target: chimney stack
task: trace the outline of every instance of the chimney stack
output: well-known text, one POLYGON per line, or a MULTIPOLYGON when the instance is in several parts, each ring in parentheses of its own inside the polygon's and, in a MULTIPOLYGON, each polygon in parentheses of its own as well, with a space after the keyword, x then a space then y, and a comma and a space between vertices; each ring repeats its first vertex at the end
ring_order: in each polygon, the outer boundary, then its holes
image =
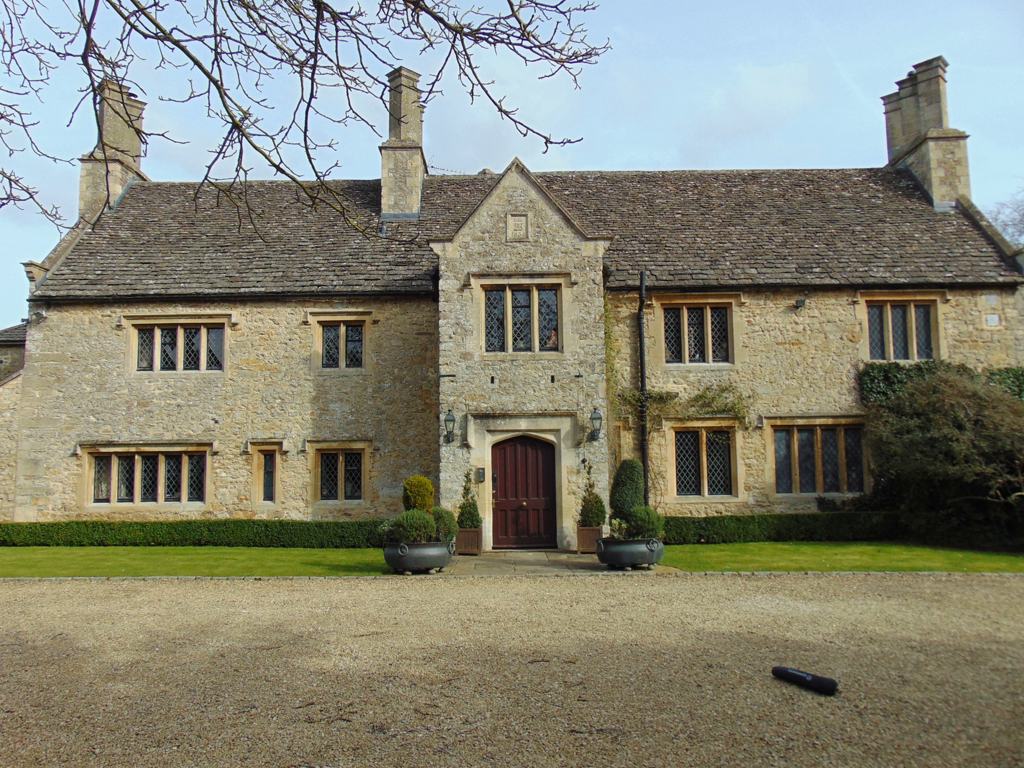
POLYGON ((945 76, 948 64, 941 56, 914 65, 906 78, 896 82, 898 91, 882 97, 885 114, 889 166, 909 169, 928 194, 936 210, 951 210, 960 197, 970 198, 970 186, 966 142, 968 135, 962 131, 949 128, 945 76))
POLYGON ((427 171, 422 145, 422 107, 418 85, 419 74, 402 66, 389 73, 389 139, 380 146, 381 158, 381 221, 416 221, 419 215, 423 181, 427 171))
POLYGON ((122 84, 105 79, 99 86, 100 109, 98 142, 92 152, 80 158, 80 190, 79 217, 91 224, 108 208, 112 207, 133 178, 144 178, 141 168, 143 115, 145 103, 139 100, 122 84))

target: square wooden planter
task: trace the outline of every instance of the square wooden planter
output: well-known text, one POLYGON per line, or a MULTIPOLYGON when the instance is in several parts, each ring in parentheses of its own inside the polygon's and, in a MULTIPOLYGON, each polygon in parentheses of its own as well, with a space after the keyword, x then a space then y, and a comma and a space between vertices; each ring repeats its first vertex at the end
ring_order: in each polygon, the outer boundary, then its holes
POLYGON ((482 528, 465 529, 459 528, 456 537, 456 554, 463 555, 480 555, 482 552, 482 528))
POLYGON ((577 526, 577 554, 586 554, 596 553, 598 540, 603 536, 603 527, 589 527, 577 526))

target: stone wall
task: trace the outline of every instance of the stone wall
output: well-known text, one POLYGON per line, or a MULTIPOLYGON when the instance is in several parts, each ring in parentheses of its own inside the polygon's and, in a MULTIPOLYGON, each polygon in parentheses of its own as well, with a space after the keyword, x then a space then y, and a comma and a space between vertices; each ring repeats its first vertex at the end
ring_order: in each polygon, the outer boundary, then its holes
POLYGON ((20 396, 22 376, 14 378, 0 386, 0 485, 0 521, 11 520, 14 515, 14 503, 15 471, 18 441, 16 429, 17 409, 20 396))
POLYGON ((4 380, 14 373, 22 369, 25 355, 23 346, 14 346, 0 346, 0 381, 4 380))
MULTIPOLYGON (((710 385, 732 383, 752 399, 751 424, 737 428, 739 495, 729 500, 687 499, 675 495, 673 429, 670 404, 663 420, 653 419, 650 441, 652 499, 666 515, 713 515, 775 510, 793 511, 814 509, 815 498, 776 497, 770 469, 771 429, 755 427, 757 419, 855 417, 862 412, 856 388, 856 372, 867 357, 865 305, 855 290, 842 291, 753 291, 734 294, 733 319, 735 364, 665 365, 660 304, 675 297, 654 293, 646 312, 649 389, 677 393, 679 403, 710 385), (799 310, 795 305, 799 297, 807 302, 799 310)), ((979 368, 1024 364, 1024 348, 1020 336, 1024 321, 1021 299, 1009 291, 952 290, 938 293, 939 357, 979 368), (999 325, 987 325, 986 314, 1000 316, 999 325)), ((637 386, 637 294, 618 293, 609 295, 612 358, 609 363, 610 408, 616 413, 611 423, 612 467, 625 457, 639 456, 635 416, 625 407, 614 409, 615 391, 637 386)))
POLYGON ((441 503, 455 507, 460 495, 465 472, 473 467, 484 468, 487 480, 477 488, 486 544, 490 541, 490 459, 493 443, 518 433, 534 434, 555 444, 559 494, 557 514, 560 547, 575 544, 575 522, 583 479, 581 472, 583 458, 593 463, 599 493, 607 499, 607 452, 606 429, 597 440, 589 439, 591 413, 596 406, 606 410, 602 264, 603 242, 587 240, 557 209, 523 169, 514 164, 451 242, 435 245, 440 261, 439 305, 440 337, 440 404, 442 413, 451 408, 459 423, 454 441, 441 445, 441 503), (561 349, 557 352, 485 353, 483 329, 483 283, 560 285, 562 305, 561 349), (509 215, 526 216, 526 240, 509 231, 509 215))
POLYGON ((401 481, 418 472, 437 478, 437 307, 433 298, 409 299, 383 298, 376 300, 170 304, 53 306, 32 326, 22 388, 33 396, 25 398, 17 418, 21 449, 18 462, 16 518, 22 520, 86 517, 160 517, 174 516, 329 518, 387 515, 401 510, 401 481), (87 506, 86 456, 75 454, 80 443, 152 444, 164 441, 213 444, 207 502, 201 509, 178 507, 170 511, 131 505, 87 506), (136 372, 131 355, 131 331, 121 315, 180 315, 233 312, 227 331, 226 369, 222 372, 136 372), (362 502, 311 504, 314 453, 305 449, 307 440, 368 441, 368 481, 362 502), (315 321, 307 311, 366 312, 365 368, 322 371, 315 339, 315 321), (282 439, 279 503, 271 506, 253 503, 254 458, 244 450, 247 440, 282 439))

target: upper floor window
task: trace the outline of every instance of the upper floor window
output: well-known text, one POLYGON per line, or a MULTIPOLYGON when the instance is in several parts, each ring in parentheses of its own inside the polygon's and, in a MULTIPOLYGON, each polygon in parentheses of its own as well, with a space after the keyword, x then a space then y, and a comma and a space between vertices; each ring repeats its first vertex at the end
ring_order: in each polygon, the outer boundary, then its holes
POLYGON ((354 369, 363 367, 364 359, 364 323, 360 321, 347 322, 337 321, 325 321, 320 323, 321 335, 321 369, 338 369, 343 368, 354 369))
POLYGON ((717 427, 681 428, 675 432, 675 467, 676 495, 700 497, 719 496, 735 496, 735 436, 733 428, 717 427))
POLYGON ((104 504, 112 503, 123 504, 205 502, 207 493, 207 452, 140 452, 133 451, 92 454, 91 503, 104 504))
POLYGON ((669 306, 664 309, 664 333, 666 363, 728 363, 732 361, 732 347, 730 313, 730 305, 708 304, 692 304, 681 306, 669 306))
POLYGON ((867 308, 869 357, 873 360, 929 360, 935 357, 934 343, 936 315, 936 303, 932 301, 868 301, 867 308))
POLYGON ((172 325, 135 326, 136 340, 136 370, 143 371, 223 371, 225 354, 225 324, 176 324, 172 325))
POLYGON ((789 494, 860 493, 864 491, 865 477, 865 459, 862 444, 862 426, 857 424, 841 425, 777 425, 772 428, 773 433, 776 493, 789 494))
POLYGON ((486 352, 557 352, 561 350, 561 304, 559 287, 548 285, 527 285, 523 286, 488 286, 484 288, 484 339, 486 352))

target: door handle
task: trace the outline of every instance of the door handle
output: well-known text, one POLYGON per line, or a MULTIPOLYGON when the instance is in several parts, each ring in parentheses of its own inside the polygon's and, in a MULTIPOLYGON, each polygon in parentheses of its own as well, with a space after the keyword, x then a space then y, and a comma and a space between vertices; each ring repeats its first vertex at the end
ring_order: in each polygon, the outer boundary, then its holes
POLYGON ((521 505, 524 509, 525 508, 528 506, 528 503, 525 501, 523 501, 521 505))

